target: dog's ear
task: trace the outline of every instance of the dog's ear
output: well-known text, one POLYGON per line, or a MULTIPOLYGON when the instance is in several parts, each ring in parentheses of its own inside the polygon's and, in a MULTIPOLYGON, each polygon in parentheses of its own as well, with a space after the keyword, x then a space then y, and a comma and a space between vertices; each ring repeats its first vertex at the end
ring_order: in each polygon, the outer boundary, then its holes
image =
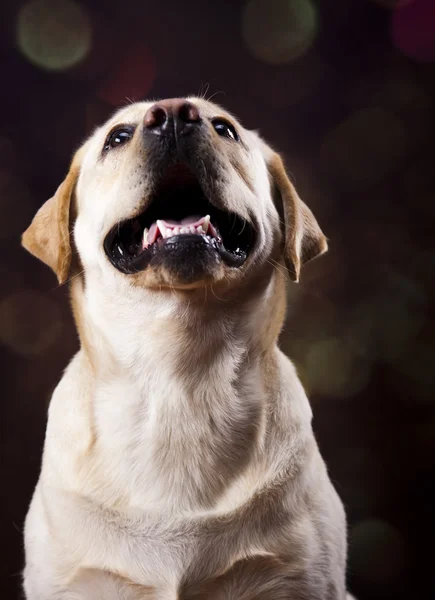
POLYGON ((55 273, 60 284, 65 283, 70 271, 72 256, 70 226, 71 203, 80 170, 78 152, 74 158, 67 176, 58 188, 53 197, 46 201, 38 211, 29 227, 22 235, 22 244, 25 249, 49 266, 55 273))
POLYGON ((281 158, 277 153, 273 153, 268 163, 274 200, 284 226, 284 258, 292 280, 299 281, 300 270, 302 265, 327 251, 327 241, 318 224, 312 212, 300 198, 288 176, 281 158))

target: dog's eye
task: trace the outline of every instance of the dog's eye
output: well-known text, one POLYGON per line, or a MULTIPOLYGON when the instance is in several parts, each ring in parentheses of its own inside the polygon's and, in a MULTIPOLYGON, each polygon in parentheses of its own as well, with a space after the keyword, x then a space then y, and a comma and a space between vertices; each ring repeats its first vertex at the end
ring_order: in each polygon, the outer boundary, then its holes
POLYGON ((132 128, 128 127, 121 127, 112 131, 108 136, 105 143, 104 148, 105 151, 122 145, 129 141, 133 137, 133 132, 132 128))
POLYGON ((219 136, 229 138, 238 141, 239 137, 235 129, 231 124, 226 121, 222 119, 214 119, 212 122, 213 127, 219 136))

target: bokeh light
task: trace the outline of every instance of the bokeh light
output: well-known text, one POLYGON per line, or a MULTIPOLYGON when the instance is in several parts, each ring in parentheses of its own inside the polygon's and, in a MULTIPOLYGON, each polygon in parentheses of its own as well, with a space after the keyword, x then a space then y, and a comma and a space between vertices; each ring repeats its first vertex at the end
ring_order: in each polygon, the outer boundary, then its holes
POLYGON ((276 66, 272 69, 270 65, 256 60, 254 76, 247 78, 246 85, 252 97, 269 106, 285 109, 295 106, 315 94, 317 89, 332 79, 334 75, 329 64, 313 53, 309 53, 301 59, 285 66, 276 66), (260 80, 263 85, 258 85, 260 80))
POLYGON ((23 356, 31 357, 45 353, 57 340, 62 331, 63 325, 61 311, 57 303, 49 296, 33 290, 21 290, 10 295, 2 300, 0 304, 0 341, 13 351, 23 356))
POLYGON ((315 40, 318 29, 318 15, 315 7, 311 0, 249 0, 243 9, 242 20, 242 34, 247 47, 255 57, 267 63, 276 65, 287 63, 300 57, 309 49, 315 40))
POLYGON ((321 171, 341 187, 347 190, 359 189, 378 183, 400 165, 400 161, 406 156, 407 148, 407 131, 401 120, 391 113, 375 106, 357 111, 331 131, 326 137, 320 151, 321 171))
POLYGON ((397 371, 406 377, 407 381, 400 380, 400 384, 405 387, 409 395, 409 401, 414 407, 417 403, 420 405, 426 404, 435 406, 435 340, 433 339, 428 341, 410 345, 402 355, 395 361, 394 366, 397 371))
POLYGON ((303 368, 306 375, 308 388, 311 392, 334 397, 351 397, 364 389, 369 381, 371 363, 357 356, 352 347, 347 341, 339 337, 332 337, 313 342, 307 350, 303 364, 303 368))
POLYGON ((398 6, 392 15, 391 28, 391 35, 394 45, 402 52, 409 57, 422 62, 430 62, 435 61, 435 4, 434 0, 414 0, 398 6))
POLYGON ((385 507, 389 494, 389 488, 384 465, 377 452, 368 447, 351 446, 344 448, 337 448, 334 454, 333 464, 343 483, 341 494, 346 506, 352 510, 353 515, 359 515, 376 514, 385 507))
POLYGON ((155 60, 148 47, 141 43, 139 43, 130 47, 121 59, 108 78, 103 81, 98 87, 97 94, 100 99, 114 107, 118 107, 130 102, 142 100, 149 94, 155 79, 156 73, 156 67, 155 60))
POLYGON ((90 49, 92 41, 92 27, 85 7, 72 0, 33 0, 23 5, 18 13, 16 34, 18 47, 23 54, 32 64, 49 71, 60 71, 68 69, 80 63, 86 56, 90 49))
POLYGON ((367 519, 359 523, 352 528, 350 534, 350 559, 351 571, 364 586, 366 590, 378 594, 382 590, 389 591, 393 590, 403 574, 403 570, 406 563, 406 548, 405 543, 401 535, 391 524, 379 519, 367 519))
POLYGON ((366 354, 377 360, 388 362, 394 362, 407 351, 408 346, 423 326, 426 317, 427 303, 424 292, 416 282, 409 278, 396 273, 392 272, 385 279, 382 285, 371 295, 362 299, 351 312, 349 326, 347 331, 348 339, 357 346, 366 354))
POLYGON ((374 3, 382 7, 387 9, 391 9, 391 10, 409 3, 415 1, 413 0, 370 0, 374 3))

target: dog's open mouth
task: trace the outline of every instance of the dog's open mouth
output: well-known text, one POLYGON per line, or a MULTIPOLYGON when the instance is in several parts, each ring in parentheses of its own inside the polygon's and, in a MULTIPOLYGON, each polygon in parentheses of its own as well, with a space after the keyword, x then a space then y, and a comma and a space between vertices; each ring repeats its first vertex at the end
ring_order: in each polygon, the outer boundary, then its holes
POLYGON ((114 226, 105 239, 104 246, 107 256, 115 267, 123 273, 132 274, 145 269, 162 250, 166 252, 182 248, 188 250, 180 256, 194 259, 195 249, 200 251, 205 243, 209 250, 214 250, 228 266, 237 268, 243 264, 248 256, 254 240, 254 229, 250 223, 235 214, 218 208, 208 200, 194 174, 184 164, 172 168, 157 188, 150 204, 145 211, 134 218, 123 221, 114 226))

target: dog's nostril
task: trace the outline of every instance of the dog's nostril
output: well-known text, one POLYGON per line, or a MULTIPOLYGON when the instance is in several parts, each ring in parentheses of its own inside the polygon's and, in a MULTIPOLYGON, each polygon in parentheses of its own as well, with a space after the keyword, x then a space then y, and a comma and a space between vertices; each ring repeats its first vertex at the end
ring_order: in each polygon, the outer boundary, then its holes
POLYGON ((165 124, 168 118, 167 112, 163 107, 159 106, 152 106, 147 112, 144 119, 144 126, 150 129, 156 127, 160 127, 165 124))
POLYGON ((199 111, 197 107, 193 104, 189 102, 186 102, 180 106, 178 114, 179 118, 184 122, 189 123, 198 122, 201 120, 199 111))
POLYGON ((179 135, 187 134, 198 128, 202 121, 200 111, 194 104, 183 98, 174 98, 160 101, 149 108, 144 117, 144 132, 169 138, 179 135))

